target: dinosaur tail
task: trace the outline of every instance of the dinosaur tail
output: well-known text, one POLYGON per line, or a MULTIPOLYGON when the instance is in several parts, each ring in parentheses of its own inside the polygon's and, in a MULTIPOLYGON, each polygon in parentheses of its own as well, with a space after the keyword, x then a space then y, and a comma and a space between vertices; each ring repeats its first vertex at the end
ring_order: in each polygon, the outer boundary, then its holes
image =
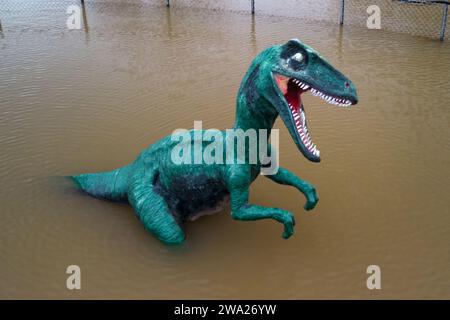
POLYGON ((116 201, 123 201, 127 199, 128 179, 131 169, 131 164, 108 172, 90 173, 71 176, 70 177, 75 183, 78 188, 94 197, 116 201))

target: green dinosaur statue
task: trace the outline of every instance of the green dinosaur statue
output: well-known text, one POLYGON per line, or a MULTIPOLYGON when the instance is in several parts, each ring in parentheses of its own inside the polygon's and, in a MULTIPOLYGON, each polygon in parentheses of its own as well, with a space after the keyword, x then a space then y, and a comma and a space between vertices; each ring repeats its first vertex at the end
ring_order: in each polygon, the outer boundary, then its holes
MULTIPOLYGON (((249 203, 249 186, 258 176, 264 166, 260 160, 255 163, 248 163, 249 153, 244 156, 246 163, 217 163, 183 164, 173 163, 171 155, 174 147, 180 144, 168 135, 141 152, 133 163, 109 172, 83 174, 71 177, 80 189, 95 197, 117 201, 128 201, 147 230, 153 233, 158 239, 167 244, 178 244, 185 241, 184 222, 194 220, 202 215, 216 212, 229 201, 231 209, 231 215, 234 219, 246 221, 264 219, 274 219, 284 225, 283 238, 288 238, 294 233, 295 217, 284 209, 264 207, 249 203)), ((356 104, 358 99, 355 87, 350 80, 328 63, 318 52, 295 38, 282 45, 275 45, 263 51, 255 58, 243 79, 237 96, 236 119, 232 130, 266 129, 269 134, 279 114, 301 153, 309 160, 315 162, 320 162, 320 152, 311 140, 306 121, 305 111, 300 95, 308 91, 332 104, 345 107, 356 104)), ((314 186, 302 180, 286 169, 280 167, 276 173, 266 176, 277 183, 294 186, 306 196, 305 210, 312 210, 319 200, 314 186)), ((194 145, 199 142, 195 135, 200 132, 188 131, 193 139, 187 143, 194 145)), ((206 149, 210 142, 201 140, 200 147, 206 149)))

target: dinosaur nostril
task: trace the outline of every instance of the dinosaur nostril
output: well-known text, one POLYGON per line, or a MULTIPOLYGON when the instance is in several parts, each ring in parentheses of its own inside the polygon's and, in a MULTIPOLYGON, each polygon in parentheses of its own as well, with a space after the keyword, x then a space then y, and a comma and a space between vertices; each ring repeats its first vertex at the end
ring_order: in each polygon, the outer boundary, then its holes
POLYGON ((350 86, 349 82, 346 81, 345 83, 345 87, 348 88, 350 86))

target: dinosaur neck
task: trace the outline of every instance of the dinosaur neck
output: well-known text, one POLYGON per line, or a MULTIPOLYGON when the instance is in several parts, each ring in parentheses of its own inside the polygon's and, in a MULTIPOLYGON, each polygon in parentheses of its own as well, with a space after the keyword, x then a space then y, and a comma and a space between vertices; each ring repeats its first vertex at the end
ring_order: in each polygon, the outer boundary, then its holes
POLYGON ((246 76, 243 81, 239 90, 237 98, 236 117, 234 125, 234 129, 241 129, 245 131, 251 129, 257 130, 262 129, 267 129, 267 137, 269 137, 271 130, 278 115, 277 111, 272 106, 269 101, 259 94, 257 88, 257 76, 258 70, 256 68, 246 76))
POLYGON ((265 109, 266 109, 264 105, 267 104, 267 109, 272 108, 267 101, 262 101, 258 103, 254 106, 250 105, 244 101, 240 101, 242 102, 238 102, 236 113, 236 117, 233 129, 241 129, 245 131, 251 129, 258 131, 260 129, 264 129, 268 130, 268 135, 270 135, 271 130, 278 115, 278 113, 269 111, 269 113, 261 109, 265 109), (260 109, 262 110, 255 110, 255 107, 260 109))

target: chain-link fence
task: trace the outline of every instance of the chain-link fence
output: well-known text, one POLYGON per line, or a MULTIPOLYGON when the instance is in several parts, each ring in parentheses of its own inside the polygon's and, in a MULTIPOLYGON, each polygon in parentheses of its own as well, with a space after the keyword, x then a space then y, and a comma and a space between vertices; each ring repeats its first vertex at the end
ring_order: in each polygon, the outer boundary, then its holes
MULTIPOLYGON (((380 8, 381 18, 381 28, 387 30, 434 38, 440 38, 442 33, 442 19, 447 7, 444 1, 395 1, 351 0, 345 0, 345 5, 344 24, 354 24, 362 26, 366 26, 369 15, 367 8, 372 5, 376 5, 380 8)), ((444 18, 445 28, 448 24, 448 19, 444 18)), ((449 40, 448 33, 443 36, 449 40)))
MULTIPOLYGON (((324 21, 338 24, 340 20, 341 6, 341 0, 286 0, 280 1, 266 0, 156 0, 38 0, 0 0, 0 19, 3 29, 7 29, 6 19, 21 19, 33 23, 52 21, 49 17, 64 14, 67 7, 72 4, 79 4, 83 2, 87 6, 103 7, 105 11, 110 9, 110 4, 132 6, 140 8, 155 6, 165 6, 169 4, 172 10, 191 8, 220 11, 231 11, 236 13, 251 14, 253 7, 256 15, 266 15, 286 17, 317 21, 324 21)), ((444 3, 422 3, 425 1, 373 0, 345 0, 345 25, 359 26, 367 29, 367 21, 370 15, 367 10, 371 6, 376 5, 380 8, 381 29, 434 38, 439 38, 441 34, 444 3)), ((449 39, 449 31, 444 38, 449 39)))

